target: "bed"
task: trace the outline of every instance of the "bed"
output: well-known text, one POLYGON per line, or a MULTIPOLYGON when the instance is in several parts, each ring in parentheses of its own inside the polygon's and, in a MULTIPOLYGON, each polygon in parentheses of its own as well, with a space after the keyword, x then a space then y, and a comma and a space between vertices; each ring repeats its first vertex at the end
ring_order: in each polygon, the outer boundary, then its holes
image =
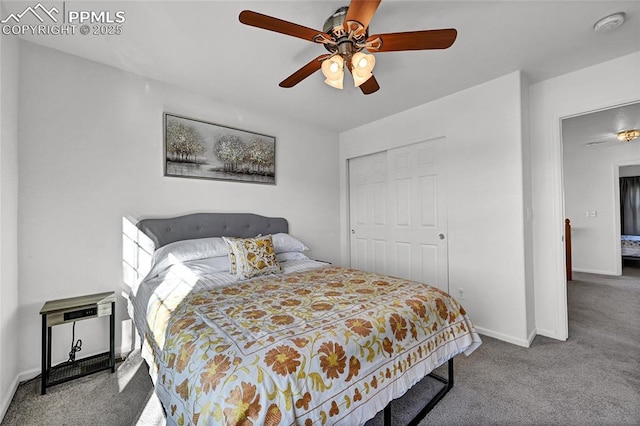
POLYGON ((130 289, 129 312, 142 339, 142 352, 169 424, 289 425, 363 424, 384 409, 384 424, 391 424, 390 403, 427 376, 443 383, 440 391, 428 401, 413 423, 417 423, 453 386, 453 357, 461 353, 470 354, 482 343, 464 309, 446 293, 424 284, 333 265, 307 258, 305 244, 288 234, 287 219, 245 214, 203 213, 170 218, 141 220, 136 226, 153 241, 155 248, 151 269, 144 280, 130 289), (448 363, 447 378, 432 374, 433 369, 448 363))
POLYGON ((634 235, 621 235, 621 254, 623 259, 627 259, 640 260, 640 236, 634 235))

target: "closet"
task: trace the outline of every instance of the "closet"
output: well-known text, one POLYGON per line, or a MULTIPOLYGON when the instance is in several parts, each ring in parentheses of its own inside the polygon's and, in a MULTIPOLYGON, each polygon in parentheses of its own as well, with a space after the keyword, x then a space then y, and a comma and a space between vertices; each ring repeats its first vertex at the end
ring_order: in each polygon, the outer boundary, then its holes
POLYGON ((444 148, 444 137, 355 158, 349 160, 350 255, 351 267, 424 282, 448 292, 447 223, 447 214, 444 148))

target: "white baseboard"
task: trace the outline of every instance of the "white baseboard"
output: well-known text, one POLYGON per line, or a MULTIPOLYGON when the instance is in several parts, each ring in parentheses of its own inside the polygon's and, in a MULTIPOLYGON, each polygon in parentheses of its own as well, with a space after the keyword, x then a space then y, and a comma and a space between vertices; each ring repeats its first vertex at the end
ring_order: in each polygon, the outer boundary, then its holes
POLYGON ((603 275, 618 276, 620 275, 614 272, 616 271, 608 271, 596 270, 580 268, 572 268, 573 273, 574 272, 578 272, 594 274, 603 275))
MULTIPOLYGON (((3 418, 20 383, 31 380, 41 374, 41 367, 33 368, 19 373, 12 384, 10 391, 4 396, 0 406, 0 419, 3 418)), ((116 360, 127 355, 131 351, 122 352, 121 347, 115 349, 116 360)), ((94 353, 83 354, 82 358, 96 355, 103 352, 96 352, 94 353)))
MULTIPOLYGON (((19 373, 17 380, 18 384, 19 384, 25 381, 31 380, 37 376, 41 374, 41 368, 35 368, 19 373)), ((130 351, 122 352, 116 349, 115 354, 116 362, 120 358, 125 358, 130 351)), ((78 358, 90 357, 104 352, 97 352, 93 353, 89 353, 78 358)))
POLYGON ((18 383, 21 383, 32 379, 39 375, 41 373, 41 369, 39 368, 35 368, 19 373, 18 378, 18 383))
POLYGON ((566 339, 560 339, 556 331, 547 330, 543 329, 537 329, 537 334, 543 336, 551 338, 557 340, 562 341, 566 341, 566 339))
POLYGON ((19 383, 18 377, 16 377, 10 386, 7 393, 6 393, 3 398, 0 402, 0 422, 3 420, 5 415, 14 396, 17 390, 19 383))
POLYGON ((476 330, 479 334, 488 336, 500 340, 520 346, 528 348, 531 342, 535 336, 535 330, 533 333, 533 337, 530 335, 527 339, 523 339, 490 330, 481 327, 475 326, 476 330))

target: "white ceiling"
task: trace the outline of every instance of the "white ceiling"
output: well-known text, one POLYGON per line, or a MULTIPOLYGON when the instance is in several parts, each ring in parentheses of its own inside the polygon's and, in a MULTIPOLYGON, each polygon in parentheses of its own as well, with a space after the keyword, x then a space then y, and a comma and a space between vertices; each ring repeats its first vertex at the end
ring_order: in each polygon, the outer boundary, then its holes
MULTIPOLYGON (((325 51, 322 46, 299 39, 243 25, 238 20, 239 12, 248 9, 321 30, 325 19, 349 1, 235 1, 90 1, 66 1, 67 9, 125 11, 126 21, 122 24, 123 34, 116 36, 25 36, 31 41, 204 94, 231 104, 304 121, 337 131, 343 131, 430 101, 521 69, 532 83, 640 50, 640 1, 415 1, 383 0, 370 25, 370 34, 453 27, 458 30, 458 38, 450 49, 438 51, 390 52, 376 54, 375 76, 381 87, 377 93, 365 96, 346 79, 344 90, 339 91, 324 84, 322 75, 318 72, 291 89, 279 88, 278 83, 312 59, 325 51), (593 25, 600 18, 621 10, 628 16, 625 24, 612 33, 594 34, 593 25)), ((34 1, 3 2, 7 12, 19 12, 34 1)))
MULTIPOLYGON (((576 148, 580 146, 603 148, 613 146, 622 146, 628 142, 619 142, 617 138, 617 133, 625 130, 640 129, 640 102, 631 104, 589 113, 575 117, 567 118, 562 121, 562 137, 564 147, 571 146, 576 148)), ((640 147, 640 139, 629 143, 631 143, 640 147)))

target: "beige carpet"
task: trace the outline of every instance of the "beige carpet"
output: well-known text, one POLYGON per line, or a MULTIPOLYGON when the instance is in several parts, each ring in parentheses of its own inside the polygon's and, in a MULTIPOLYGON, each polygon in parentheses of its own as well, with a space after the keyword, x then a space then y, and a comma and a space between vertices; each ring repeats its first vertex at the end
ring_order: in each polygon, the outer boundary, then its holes
MULTIPOLYGON (((576 273, 568 286, 570 325, 570 338, 566 343, 538 336, 529 350, 483 336, 484 344, 469 357, 461 356, 456 357, 455 386, 419 425, 545 424, 580 425, 640 425, 640 292, 640 268, 625 267, 623 278, 576 273)), ((100 373, 50 388, 46 396, 39 395, 39 384, 37 380, 21 384, 1 425, 165 425, 162 410, 152 391, 151 382, 139 354, 134 351, 118 368, 116 374, 100 373)), ((402 398, 394 402, 394 424, 403 425, 430 397, 431 385, 421 382, 402 398)), ((382 424, 381 413, 366 426, 382 424)))

